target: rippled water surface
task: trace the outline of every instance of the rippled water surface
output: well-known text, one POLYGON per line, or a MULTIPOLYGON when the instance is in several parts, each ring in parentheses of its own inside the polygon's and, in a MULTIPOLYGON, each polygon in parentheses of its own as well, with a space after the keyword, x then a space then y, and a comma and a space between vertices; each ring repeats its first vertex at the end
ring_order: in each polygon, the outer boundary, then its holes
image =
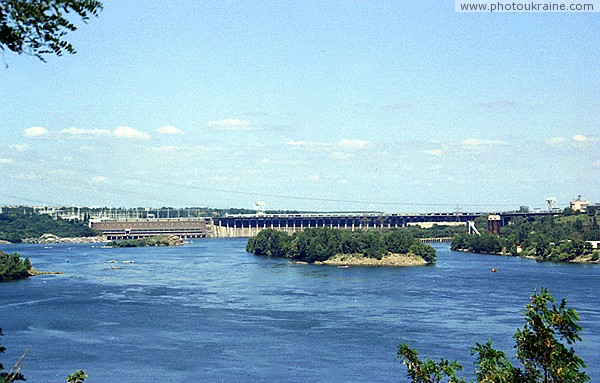
POLYGON ((468 373, 473 370, 468 348, 490 339, 509 355, 514 355, 512 333, 524 324, 521 313, 534 289, 545 285, 556 298, 565 298, 580 314, 584 341, 576 348, 587 363, 592 381, 600 381, 597 349, 600 344, 600 266, 553 264, 522 259, 451 252, 446 244, 437 245, 438 265, 431 267, 391 268, 346 268, 288 264, 287 260, 256 257, 245 252, 245 239, 200 240, 182 247, 106 249, 93 245, 9 245, 0 249, 30 257, 36 269, 64 272, 0 285, 0 326, 5 334, 0 343, 9 349, 0 359, 6 368, 28 347, 23 372, 30 382, 64 382, 64 377, 78 368, 87 371, 90 382, 317 382, 404 382, 404 370, 395 358, 397 344, 407 342, 431 358, 459 359, 468 373), (122 269, 112 270, 110 260, 117 260, 122 269))

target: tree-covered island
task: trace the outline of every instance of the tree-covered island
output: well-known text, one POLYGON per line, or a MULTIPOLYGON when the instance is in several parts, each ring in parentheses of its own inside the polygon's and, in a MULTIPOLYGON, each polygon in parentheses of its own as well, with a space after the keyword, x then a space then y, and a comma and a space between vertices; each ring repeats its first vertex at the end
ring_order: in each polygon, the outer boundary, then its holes
POLYGON ((558 216, 548 216, 540 218, 521 219, 502 228, 499 237, 485 232, 480 235, 459 234, 454 236, 451 245, 452 250, 480 253, 509 255, 532 258, 541 261, 598 263, 600 256, 600 251, 593 248, 592 241, 600 241, 600 228, 596 215, 576 214, 578 215, 565 214, 558 216))
POLYGON ((115 241, 111 241, 106 244, 106 247, 142 247, 165 246, 179 246, 183 245, 183 241, 180 237, 173 235, 157 235, 143 238, 115 241))
POLYGON ((437 261, 435 249, 415 238, 406 231, 401 229, 394 229, 355 231, 326 228, 310 228, 300 232, 296 232, 291 235, 285 232, 269 229, 261 230, 257 236, 249 239, 245 251, 258 255, 286 258, 298 261, 316 264, 382 266, 400 266, 433 264, 437 261))
POLYGON ((28 257, 21 261, 19 254, 8 254, 0 251, 0 282, 5 282, 27 278, 35 273, 28 257))

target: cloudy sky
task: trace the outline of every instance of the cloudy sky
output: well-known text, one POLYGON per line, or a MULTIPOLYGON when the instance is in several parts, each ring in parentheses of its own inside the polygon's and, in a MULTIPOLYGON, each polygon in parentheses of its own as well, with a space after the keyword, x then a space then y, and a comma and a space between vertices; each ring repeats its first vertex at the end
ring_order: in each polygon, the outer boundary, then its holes
POLYGON ((74 56, 48 57, 46 64, 30 56, 1 52, 0 83, 0 204, 124 206, 198 206, 251 208, 256 201, 265 201, 268 209, 420 211, 499 210, 521 206, 542 207, 547 196, 555 196, 562 207, 579 194, 600 203, 600 18, 598 13, 455 13, 452 1, 331 1, 266 1, 105 1, 105 11, 68 37, 79 52, 74 56))

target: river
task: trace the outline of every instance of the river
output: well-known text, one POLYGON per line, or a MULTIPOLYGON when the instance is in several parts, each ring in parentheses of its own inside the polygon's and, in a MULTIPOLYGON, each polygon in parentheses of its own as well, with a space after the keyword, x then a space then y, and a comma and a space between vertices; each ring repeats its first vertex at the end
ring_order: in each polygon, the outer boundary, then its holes
POLYGON ((88 382, 404 382, 405 371, 395 356, 398 343, 406 342, 420 351, 423 357, 457 359, 465 368, 465 376, 472 376, 474 358, 467 351, 477 343, 492 339, 496 347, 514 356, 512 333, 524 324, 522 312, 533 290, 544 286, 558 299, 565 298, 580 314, 584 341, 575 347, 586 362, 592 381, 600 381, 597 347, 600 343, 600 266, 544 263, 526 259, 450 252, 448 244, 435 244, 439 258, 436 266, 393 268, 345 268, 288 264, 287 260, 257 257, 245 252, 245 239, 206 239, 179 247, 106 249, 94 244, 68 245, 2 245, 1 250, 28 256, 38 270, 63 271, 63 275, 45 275, 0 285, 0 326, 5 334, 0 343, 8 349, 0 360, 8 369, 25 349, 30 349, 21 370, 30 382, 62 382, 69 373, 81 368, 89 375, 88 382))

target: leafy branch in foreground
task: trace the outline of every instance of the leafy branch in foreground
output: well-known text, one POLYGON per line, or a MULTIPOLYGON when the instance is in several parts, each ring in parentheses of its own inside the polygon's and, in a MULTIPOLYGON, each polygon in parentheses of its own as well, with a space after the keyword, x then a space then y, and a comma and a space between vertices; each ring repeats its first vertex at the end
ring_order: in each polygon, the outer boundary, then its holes
MULTIPOLYGON (((16 381, 24 381, 26 380, 24 376, 21 372, 21 362, 26 355, 28 351, 27 349, 19 359, 9 371, 4 371, 4 366, 0 362, 0 383, 10 383, 16 381)), ((88 377, 83 370, 79 370, 74 373, 68 376, 66 379, 68 383, 84 383, 84 380, 88 377)), ((0 355, 6 351, 6 348, 0 345, 0 355)), ((3 336, 2 330, 0 327, 0 337, 3 336)))
POLYGON ((70 13, 79 16, 83 22, 87 22, 90 16, 96 16, 103 7, 102 2, 95 0, 0 0, 0 50, 8 49, 19 54, 25 53, 36 57, 45 62, 44 54, 55 54, 59 56, 66 52, 72 54, 76 52, 72 44, 63 39, 68 32, 76 31, 77 27, 72 21, 73 17, 70 13))
MULTIPOLYGON (((577 341, 581 341, 579 334, 581 328, 577 323, 580 318, 574 309, 567 307, 564 299, 559 306, 551 305, 555 300, 544 287, 538 293, 534 292, 524 312, 526 323, 523 329, 518 329, 513 337, 516 341, 516 358, 520 363, 520 367, 515 367, 503 351, 494 350, 491 340, 484 344, 477 344, 470 352, 477 357, 475 376, 478 382, 509 383, 582 383, 590 380, 589 376, 581 370, 587 366, 571 346, 577 341)), ((442 360, 438 362, 427 359, 423 361, 418 358, 418 352, 412 349, 406 344, 401 344, 398 348, 397 356, 407 368, 407 376, 412 383, 441 383, 445 377, 449 383, 467 382, 457 377, 456 372, 462 370, 462 366, 455 361, 442 360)))
POLYGON ((67 377, 66 379, 68 383, 83 383, 84 381, 88 376, 83 370, 78 370, 72 374, 67 377))

